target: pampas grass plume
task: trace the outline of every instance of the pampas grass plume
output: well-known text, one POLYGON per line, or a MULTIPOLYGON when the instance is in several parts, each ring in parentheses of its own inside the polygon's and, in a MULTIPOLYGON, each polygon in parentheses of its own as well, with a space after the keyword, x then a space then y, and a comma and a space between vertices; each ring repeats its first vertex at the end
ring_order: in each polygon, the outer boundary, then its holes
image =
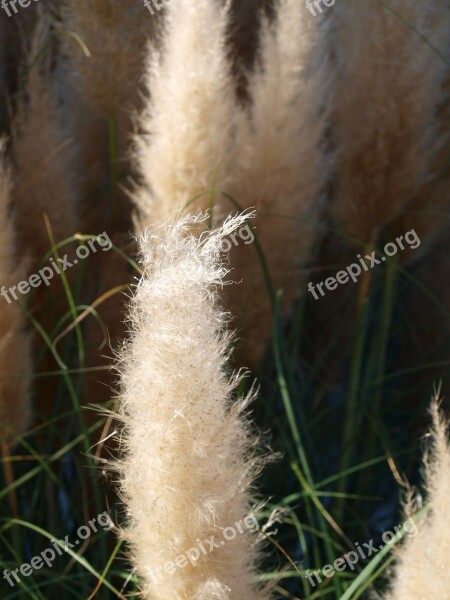
MULTIPOLYGON (((159 19, 158 15, 151 16, 141 0, 67 0, 62 9, 62 44, 65 55, 72 131, 80 149, 80 212, 83 216, 84 231, 100 232, 106 229, 114 245, 130 256, 136 252, 129 242, 128 233, 132 227, 132 203, 127 192, 129 181, 137 179, 129 155, 133 126, 133 116, 142 106, 142 86, 147 40, 155 35, 159 19)), ((84 396, 97 404, 102 404, 108 400, 111 383, 109 371, 104 371, 105 359, 104 353, 99 351, 106 339, 103 332, 108 331, 108 343, 115 347, 124 336, 123 325, 123 296, 117 294, 100 304, 97 311, 102 323, 101 328, 96 318, 89 318, 86 323, 85 337, 87 342, 86 363, 88 369, 84 378, 84 396)), ((106 254, 98 253, 90 258, 90 268, 85 279, 91 302, 103 293, 128 283, 127 261, 112 251, 106 254)))
POLYGON ((132 99, 138 95, 138 81, 142 74, 145 44, 148 36, 153 35, 156 27, 157 19, 147 19, 148 15, 142 2, 138 0, 67 0, 63 13, 66 32, 76 32, 78 41, 72 36, 66 35, 65 51, 70 61, 74 87, 81 96, 92 108, 98 116, 118 115, 125 114, 132 104, 132 99))
POLYGON ((433 442, 431 450, 425 461, 425 480, 428 498, 432 511, 418 523, 418 534, 413 537, 409 535, 398 553, 397 565, 390 593, 385 600, 426 600, 430 599, 443 600, 448 598, 450 587, 450 532, 449 525, 450 503, 450 452, 448 423, 440 413, 437 399, 434 399, 431 408, 433 423, 431 434, 433 442))
MULTIPOLYGON (((30 406, 30 374, 32 370, 30 337, 24 330, 25 325, 21 310, 17 303, 9 296, 12 303, 8 304, 6 298, 0 297, 0 444, 4 447, 8 445, 16 435, 23 434, 29 423, 31 411, 30 406)), ((24 275, 23 265, 12 259, 16 254, 13 220, 10 213, 11 181, 9 172, 4 165, 4 152, 5 144, 4 140, 0 140, 0 229, 2 237, 0 264, 0 285, 8 288, 18 283, 24 275)))
MULTIPOLYGON (((321 146, 327 117, 329 100, 328 25, 326 21, 312 19, 301 0, 281 0, 275 4, 276 16, 273 24, 263 17, 259 61, 249 80, 248 91, 251 100, 250 109, 242 111, 239 126, 239 160, 237 166, 233 193, 241 208, 256 208, 258 215, 255 222, 256 232, 268 266, 274 289, 284 288, 282 312, 286 313, 299 293, 301 269, 309 255, 316 236, 321 204, 321 193, 329 177, 331 162, 321 146)), ((255 366, 271 334, 272 324, 271 307, 262 270, 256 252, 239 247, 233 256, 237 279, 243 281, 243 285, 230 290, 232 311, 243 320, 244 328, 240 350, 246 365, 255 366), (243 310, 243 295, 248 302, 243 310)))
POLYGON ((255 565, 258 555, 254 545, 255 535, 246 530, 211 553, 202 554, 194 566, 189 562, 170 575, 165 566, 214 534, 216 541, 222 540, 224 528, 232 526, 252 511, 250 497, 252 483, 261 466, 245 411, 251 397, 233 402, 232 394, 241 376, 228 377, 224 368, 229 352, 230 333, 226 329, 227 315, 219 308, 217 292, 227 272, 220 262, 220 241, 243 224, 246 217, 239 216, 225 222, 222 228, 197 238, 188 232, 204 223, 204 217, 184 218, 174 223, 145 232, 141 240, 143 276, 132 299, 130 314, 131 340, 123 350, 119 366, 121 373, 120 415, 124 426, 122 441, 125 456, 118 466, 121 477, 121 492, 127 507, 128 525, 123 534, 130 544, 134 566, 143 580, 143 597, 155 600, 243 600, 263 600, 270 595, 255 583, 255 565))
MULTIPOLYGON (((145 50, 148 38, 155 36, 159 19, 156 14, 152 19, 141 0, 67 0, 62 9, 61 42, 65 60, 64 78, 68 88, 71 128, 80 150, 80 207, 84 217, 84 225, 87 231, 103 231, 106 227, 115 244, 125 250, 124 234, 132 228, 132 203, 126 190, 130 187, 129 181, 136 179, 136 174, 130 160, 129 152, 134 124, 133 119, 134 113, 142 108, 142 80, 144 73, 145 50)), ((125 275, 121 273, 120 277, 114 276, 102 286, 115 287, 125 275)), ((99 266, 97 270, 107 273, 109 269, 99 266)))
POLYGON ((28 72, 25 90, 20 97, 17 110, 12 127, 12 150, 15 164, 14 179, 18 182, 13 191, 14 202, 17 213, 17 226, 19 251, 26 256, 35 269, 51 246, 43 216, 47 214, 56 242, 62 241, 78 229, 76 171, 76 155, 74 142, 70 137, 64 127, 58 91, 52 71, 50 52, 46 49, 43 60, 40 56, 50 40, 50 24, 44 16, 40 15, 34 34, 27 63, 28 72))
MULTIPOLYGON (((450 13, 447 0, 425 3, 414 0, 396 0, 389 9, 381 2, 362 3, 358 0, 347 0, 336 5, 332 13, 336 23, 335 80, 335 108, 332 121, 338 156, 335 189, 335 198, 332 210, 335 220, 344 233, 366 243, 375 242, 381 229, 405 211, 436 210, 442 207, 442 197, 449 198, 442 186, 435 190, 429 181, 437 162, 442 165, 444 161, 439 157, 447 132, 439 131, 437 116, 448 95, 443 86, 449 73, 448 62, 437 54, 447 49, 450 13)), ((396 233, 402 234, 427 218, 413 214, 396 233)), ((440 218, 431 221, 439 227, 440 218)))
MULTIPOLYGON (((136 139, 136 151, 142 183, 135 196, 142 227, 170 219, 182 209, 194 195, 211 186, 214 180, 218 191, 225 188, 229 177, 232 159, 232 130, 236 109, 230 62, 227 58, 225 43, 229 9, 221 7, 218 0, 179 0, 168 7, 161 50, 149 49, 147 85, 151 100, 140 120, 141 135, 136 139)), ((195 205, 207 208, 208 197, 206 193, 195 205)))

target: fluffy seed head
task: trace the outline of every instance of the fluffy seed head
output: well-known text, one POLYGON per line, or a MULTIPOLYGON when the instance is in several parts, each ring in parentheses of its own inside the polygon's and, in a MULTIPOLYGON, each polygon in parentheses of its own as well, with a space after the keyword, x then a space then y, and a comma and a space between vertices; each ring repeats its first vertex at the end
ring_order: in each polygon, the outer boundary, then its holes
MULTIPOLYGON (((165 221, 184 208, 192 197, 215 184, 217 190, 223 190, 230 175, 230 163, 232 159, 231 139, 235 110, 234 90, 225 47, 226 30, 228 23, 228 10, 221 7, 218 0, 179 0, 167 6, 166 28, 160 52, 153 48, 149 51, 147 85, 151 98, 149 106, 140 119, 142 134, 136 141, 138 161, 142 184, 135 198, 142 226, 165 221)), ((204 194, 195 205, 207 208, 209 196, 204 194)))
POLYGON ((65 131, 59 100, 59 90, 52 71, 51 58, 48 48, 50 36, 49 22, 41 15, 34 34, 28 61, 28 74, 24 93, 20 96, 18 108, 12 127, 12 146, 15 165, 14 178, 17 183, 13 192, 14 202, 17 213, 17 226, 19 249, 36 267, 51 247, 43 216, 44 212, 48 216, 56 241, 60 241, 72 234, 77 228, 77 224, 74 141, 65 131))
MULTIPOLYGON (((321 193, 329 176, 330 162, 321 145, 329 104, 328 25, 326 21, 312 18, 301 0, 280 0, 276 5, 276 19, 272 24, 263 18, 259 61, 254 73, 250 76, 248 90, 251 101, 249 108, 242 111, 239 126, 238 160, 233 188, 234 197, 242 208, 256 207, 257 215, 255 223, 256 233, 267 263, 274 289, 284 288, 282 311, 286 312, 299 292, 300 270, 308 257, 317 234, 317 227, 321 206, 321 193)), ((242 280, 242 286, 230 289, 232 310, 243 324, 241 349, 242 360, 249 366, 255 366, 271 333, 272 323, 271 307, 262 268, 257 253, 251 249, 239 247, 233 255, 236 281, 242 280)))
POLYGON ((173 224, 146 231, 141 240, 143 276, 132 299, 130 313, 131 341, 123 350, 120 361, 122 391, 120 413, 124 426, 122 440, 125 456, 119 466, 122 494, 127 507, 128 525, 124 534, 130 545, 134 564, 143 580, 143 596, 153 600, 211 600, 265 599, 270 595, 256 584, 254 571, 257 554, 255 547, 256 519, 250 501, 250 491, 261 464, 255 449, 255 440, 244 412, 251 398, 233 401, 232 394, 241 376, 228 377, 224 367, 229 351, 230 334, 226 330, 227 315, 218 307, 217 295, 227 271, 220 263, 221 240, 244 224, 245 217, 239 216, 225 222, 221 229, 197 238, 188 231, 203 224, 205 217, 185 218, 173 224), (232 540, 230 527, 238 531, 242 519, 241 531, 232 540), (211 551, 207 540, 212 540, 219 545, 211 551), (247 515, 253 515, 253 526, 248 527, 249 519, 247 515), (199 544, 204 543, 205 553, 199 544))
POLYGON ((442 163, 442 145, 446 144, 448 155, 448 134, 440 130, 437 116, 448 95, 443 82, 449 77, 448 61, 439 56, 439 50, 445 54, 448 44, 450 13, 446 0, 429 3, 401 0, 391 3, 391 11, 383 2, 371 2, 367 6, 356 0, 337 3, 332 12, 336 28, 335 67, 334 71, 335 93, 335 107, 332 120, 334 140, 337 148, 337 165, 334 203, 332 211, 335 220, 344 233, 366 243, 375 242, 381 229, 406 211, 409 215, 401 230, 396 226, 396 231, 401 234, 425 220, 429 231, 431 222, 439 228, 439 218, 430 219, 418 213, 442 208, 443 188, 430 185, 430 179, 442 163))
POLYGON ((386 600, 409 600, 413 598, 430 598, 443 599, 447 597, 450 586, 450 533, 448 525, 448 516, 450 512, 450 452, 448 423, 440 413, 438 403, 434 400, 431 409, 433 419, 432 438, 432 447, 425 461, 425 480, 428 498, 431 508, 430 513, 418 523, 418 535, 408 537, 398 553, 396 569, 392 584, 392 588, 386 600))

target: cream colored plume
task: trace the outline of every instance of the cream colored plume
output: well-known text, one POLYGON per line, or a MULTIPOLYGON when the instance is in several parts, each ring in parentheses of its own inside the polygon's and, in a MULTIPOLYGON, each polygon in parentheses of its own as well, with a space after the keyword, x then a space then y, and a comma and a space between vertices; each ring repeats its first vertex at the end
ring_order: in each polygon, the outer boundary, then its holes
POLYGON ((427 516, 418 522, 418 533, 414 537, 409 535, 398 553, 397 564, 390 591, 385 600, 445 600, 448 596, 450 588, 450 529, 449 525, 450 505, 450 463, 449 424, 440 413, 438 403, 434 401, 431 408, 433 421, 431 450, 425 461, 425 481, 427 492, 427 500, 432 508, 427 516))
POLYGON ((0 228, 2 237, 0 263, 0 284, 2 292, 0 299, 0 446, 7 447, 17 435, 22 435, 28 427, 31 413, 30 404, 30 387, 32 367, 31 360, 31 345, 29 335, 25 331, 25 321, 20 307, 9 290, 13 286, 17 286, 25 277, 23 266, 17 255, 14 232, 13 217, 10 210, 11 186, 10 172, 4 167, 4 140, 0 140, 0 228))
MULTIPOLYGON (((330 162, 322 147, 329 102, 329 29, 327 21, 312 18, 301 0, 281 0, 276 5, 276 21, 271 25, 263 18, 259 62, 249 81, 250 108, 241 114, 238 138, 238 158, 232 194, 242 208, 255 207, 258 215, 255 224, 257 236, 265 257, 275 291, 282 287, 284 291, 282 308, 285 313, 299 293, 302 266, 308 257, 317 233, 322 192, 330 176, 330 162)), ((252 367, 256 365, 272 330, 272 313, 262 267, 254 248, 239 247, 231 257, 237 272, 232 275, 243 285, 232 289, 230 301, 232 312, 243 321, 241 352, 245 364, 252 367)))
POLYGON ((199 238, 188 233, 205 222, 205 217, 185 218, 174 223, 145 232, 141 240, 143 276, 132 299, 129 317, 131 339, 121 353, 119 367, 121 374, 120 416, 123 420, 122 444, 125 456, 118 466, 121 477, 121 493, 126 505, 129 525, 123 534, 130 544, 133 564, 143 581, 142 597, 155 600, 263 600, 271 596, 255 582, 258 553, 255 547, 257 525, 250 496, 253 481, 262 465, 245 411, 251 398, 233 399, 233 392, 241 379, 240 375, 229 377, 226 368, 231 334, 226 329, 228 316, 218 305, 218 294, 227 272, 221 263, 221 241, 244 224, 245 217, 236 217, 226 221, 223 227, 199 238), (218 545, 211 551, 207 539, 218 545))
MULTIPOLYGON (((149 51, 147 85, 151 99, 147 110, 140 120, 141 135, 137 138, 137 158, 142 184, 135 197, 140 223, 144 226, 167 220, 188 204, 193 196, 214 185, 219 192, 226 188, 230 174, 232 159, 232 136, 234 117, 236 110, 230 63, 227 59, 225 39, 228 22, 228 8, 223 8, 218 0, 178 0, 166 8, 165 32, 160 54, 153 49, 149 51)), ((207 193, 194 205, 207 208, 209 200, 207 193)))
MULTIPOLYGON (((334 5, 332 17, 335 21, 334 113, 332 123, 338 160, 332 214, 343 233, 368 243, 376 241, 381 229, 404 211, 413 213, 400 230, 396 225, 396 233, 403 234, 414 225, 417 230, 425 219, 416 212, 443 208, 443 187, 433 190, 430 180, 437 170, 436 163, 444 164, 440 156, 444 142, 448 150, 448 133, 439 130, 439 111, 449 92, 443 87, 449 76, 449 61, 438 53, 447 54, 450 13, 447 0, 420 3, 415 0, 396 0, 390 3, 391 10, 382 2, 363 3, 358 0, 347 0, 334 5)), ((440 219, 433 218, 435 227, 440 219)))

